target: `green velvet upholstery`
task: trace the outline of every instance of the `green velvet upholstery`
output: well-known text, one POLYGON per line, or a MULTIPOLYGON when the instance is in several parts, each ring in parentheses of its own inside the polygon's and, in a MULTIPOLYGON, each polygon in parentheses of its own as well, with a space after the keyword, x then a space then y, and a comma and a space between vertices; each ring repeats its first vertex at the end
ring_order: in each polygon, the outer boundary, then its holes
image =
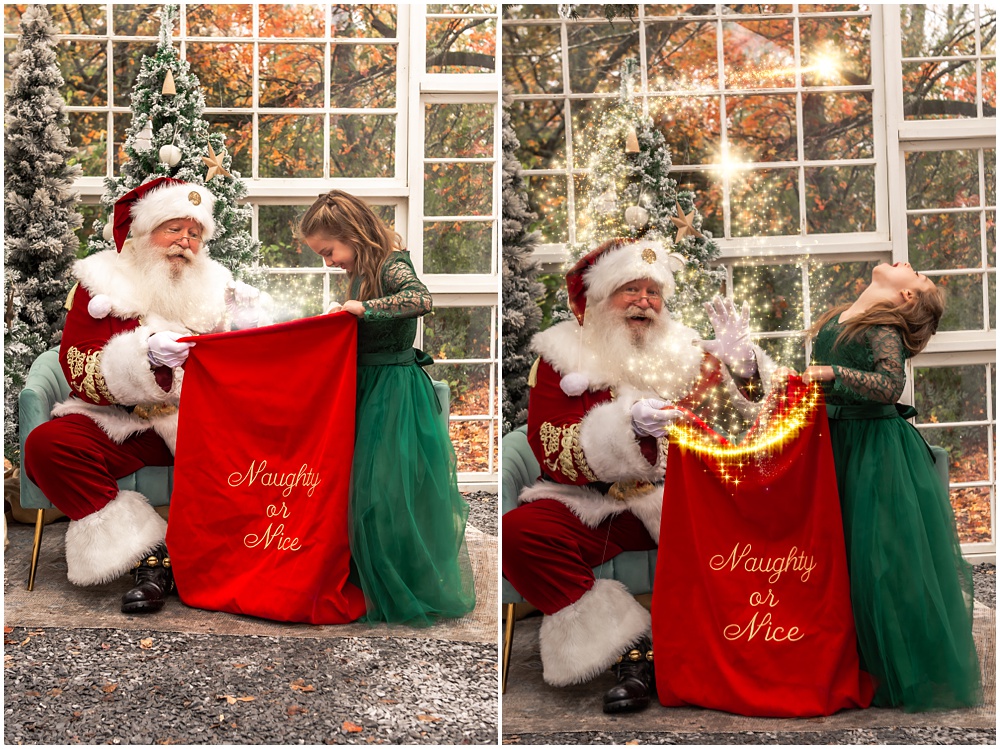
MULTIPOLYGON (((522 426, 506 434, 503 439, 502 480, 502 512, 506 513, 517 506, 517 497, 522 489, 536 480, 539 474, 539 468, 527 440, 526 427, 522 426)), ((657 551, 626 551, 593 570, 597 579, 613 579, 621 581, 635 596, 652 592, 653 581, 657 551)), ((931 448, 942 485, 947 489, 949 476, 948 456, 946 451, 937 445, 931 448)), ((502 582, 502 603, 507 604, 521 603, 524 599, 505 578, 502 582)))

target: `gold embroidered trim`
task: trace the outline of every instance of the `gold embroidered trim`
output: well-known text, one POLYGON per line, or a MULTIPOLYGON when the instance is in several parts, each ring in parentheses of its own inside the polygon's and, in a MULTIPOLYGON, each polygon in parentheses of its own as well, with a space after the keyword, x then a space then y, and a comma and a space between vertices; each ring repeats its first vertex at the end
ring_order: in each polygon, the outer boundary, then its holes
POLYGON ((92 351, 86 354, 72 345, 67 351, 66 356, 72 379, 77 380, 83 377, 82 381, 74 385, 75 389, 83 393, 93 402, 99 402, 103 399, 111 403, 116 403, 108 388, 101 371, 101 359, 102 351, 92 351))
POLYGON ((576 480, 581 473, 587 481, 598 481, 597 476, 592 472, 587 463, 579 442, 580 423, 572 424, 565 427, 558 427, 548 422, 544 422, 540 429, 540 436, 545 457, 544 463, 549 470, 558 471, 571 480, 576 480))

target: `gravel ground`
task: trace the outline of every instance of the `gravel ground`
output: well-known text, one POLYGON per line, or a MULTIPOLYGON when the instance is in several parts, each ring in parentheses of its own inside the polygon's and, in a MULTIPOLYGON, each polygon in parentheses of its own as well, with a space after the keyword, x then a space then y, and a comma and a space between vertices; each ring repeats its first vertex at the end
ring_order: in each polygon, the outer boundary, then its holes
POLYGON ((15 628, 5 635, 4 744, 61 744, 340 744, 344 743, 497 744, 497 645, 386 638, 346 638, 342 640, 194 635, 136 631, 15 628))
MULTIPOLYGON (((321 639, 202 635, 136 631, 17 627, 4 632, 4 744, 496 744, 498 740, 498 673, 496 644, 376 637, 321 639)), ((486 534, 497 535, 497 494, 483 491, 463 494, 470 506, 469 524, 486 534)))
MULTIPOLYGON (((975 745, 997 745, 996 730, 942 727, 925 728, 897 727, 848 730, 805 732, 794 731, 780 732, 701 733, 624 731, 618 732, 569 732, 534 734, 504 734, 501 743, 515 745, 561 745, 570 744, 623 745, 627 743, 645 745, 849 745, 866 744, 917 745, 950 744, 975 745)), ((984 563, 973 567, 975 596, 978 601, 991 608, 995 608, 996 565, 984 563)))
POLYGON ((477 491, 463 493, 463 496, 470 506, 470 511, 468 523, 483 533, 494 536, 498 535, 498 505, 496 492, 477 491))

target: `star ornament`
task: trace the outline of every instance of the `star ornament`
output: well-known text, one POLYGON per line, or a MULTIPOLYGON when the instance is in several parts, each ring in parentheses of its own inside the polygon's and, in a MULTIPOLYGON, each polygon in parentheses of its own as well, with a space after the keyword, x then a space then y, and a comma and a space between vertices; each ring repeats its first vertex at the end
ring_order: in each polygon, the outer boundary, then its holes
POLYGON ((208 145, 209 156, 203 157, 203 161, 208 168, 206 182, 211 180, 216 176, 220 174, 224 176, 232 177, 231 173, 223 166, 222 159, 222 155, 217 155, 214 150, 210 142, 208 145))
POLYGON ((704 238, 704 235, 693 225, 695 214, 694 208, 689 214, 685 214, 678 201, 676 205, 677 216, 670 219, 677 227, 677 232, 675 240, 676 243, 681 243, 689 233, 696 237, 704 238))

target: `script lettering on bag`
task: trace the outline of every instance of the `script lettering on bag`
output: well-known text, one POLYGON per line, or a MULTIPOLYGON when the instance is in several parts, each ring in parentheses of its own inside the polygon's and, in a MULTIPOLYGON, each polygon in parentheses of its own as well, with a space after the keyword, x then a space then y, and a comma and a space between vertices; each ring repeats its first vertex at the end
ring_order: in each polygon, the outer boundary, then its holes
POLYGON ((314 472, 304 463, 297 472, 285 472, 267 471, 267 460, 261 460, 258 466, 257 461, 252 461, 246 473, 234 472, 228 477, 228 484, 233 487, 239 486, 245 483, 250 487, 257 481, 263 486, 283 487, 282 497, 289 497, 293 489, 300 487, 307 487, 307 496, 311 497, 321 481, 319 474, 314 472))
MULTIPOLYGON (((244 538, 244 545, 250 548, 261 547, 267 549, 273 545, 275 550, 286 551, 296 551, 301 549, 301 543, 298 537, 290 537, 285 534, 285 523, 272 521, 263 534, 247 534, 244 538)), ((290 517, 290 511, 283 501, 280 506, 274 505, 268 505, 265 511, 266 517, 286 519, 290 517)))
MULTIPOLYGON (((811 573, 818 566, 815 557, 793 545, 784 556, 754 556, 751 543, 743 544, 737 543, 728 555, 716 554, 709 559, 709 566, 713 571, 732 573, 741 570, 752 573, 768 574, 767 581, 772 585, 777 584, 785 572, 791 571, 799 573, 799 582, 808 583, 811 573)), ((770 610, 780 603, 772 588, 768 588, 766 594, 761 591, 753 591, 749 597, 749 604, 756 609, 745 624, 732 623, 723 627, 723 634, 727 640, 733 641, 745 638, 747 643, 760 635, 765 642, 797 642, 806 635, 799 627, 776 624, 770 610)))

